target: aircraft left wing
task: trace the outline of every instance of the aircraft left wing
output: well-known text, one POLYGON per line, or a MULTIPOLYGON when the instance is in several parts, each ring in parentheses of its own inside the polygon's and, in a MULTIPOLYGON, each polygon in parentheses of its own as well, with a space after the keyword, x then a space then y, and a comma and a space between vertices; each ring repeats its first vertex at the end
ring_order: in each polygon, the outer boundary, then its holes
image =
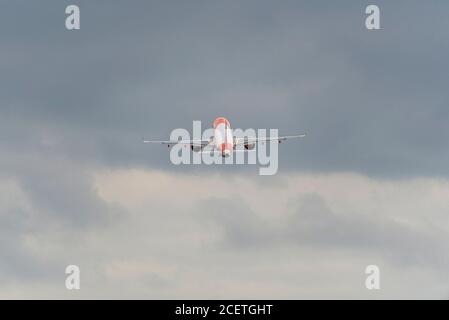
POLYGON ((196 146, 202 146, 202 147, 206 146, 211 142, 208 140, 148 140, 144 139, 142 143, 149 143, 158 144, 169 145, 167 146, 178 144, 182 144, 196 146))
POLYGON ((236 138, 236 140, 235 144, 238 145, 244 145, 244 144, 261 142, 276 141, 281 142, 290 139, 299 138, 303 138, 307 135, 304 133, 305 134, 293 135, 286 136, 270 137, 252 137, 236 138))

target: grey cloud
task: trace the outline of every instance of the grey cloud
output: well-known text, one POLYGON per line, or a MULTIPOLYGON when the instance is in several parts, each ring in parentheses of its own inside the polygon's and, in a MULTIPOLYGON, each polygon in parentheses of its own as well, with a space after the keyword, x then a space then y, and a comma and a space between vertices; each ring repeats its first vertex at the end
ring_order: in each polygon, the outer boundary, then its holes
MULTIPOLYGON (((39 214, 9 212, 1 218, 2 236, 16 244, 1 252, 7 261, 1 263, 0 281, 4 283, 0 295, 7 295, 12 280, 21 297, 96 298, 250 298, 371 297, 361 286, 364 279, 364 269, 367 264, 377 263, 382 267, 383 285, 382 297, 440 297, 447 292, 447 282, 444 275, 447 269, 447 236, 438 228, 416 223, 422 221, 419 210, 404 214, 389 216, 381 213, 372 217, 354 210, 362 204, 343 201, 339 211, 323 198, 322 192, 329 197, 328 178, 295 177, 295 181, 306 180, 297 186, 307 187, 307 181, 317 185, 317 193, 292 190, 292 181, 283 176, 284 182, 276 186, 253 189, 258 179, 230 176, 231 179, 221 180, 216 176, 202 176, 192 185, 192 176, 143 171, 125 170, 117 174, 104 173, 108 178, 98 180, 96 186, 101 195, 97 201, 106 205, 108 215, 116 207, 122 214, 97 224, 93 218, 91 225, 71 225, 61 211, 61 217, 51 215, 51 209, 44 210, 31 196, 32 211, 37 210, 39 214), (69 294, 63 287, 65 265, 73 263, 81 265, 83 290, 78 295, 69 294), (54 221, 50 229, 42 225, 41 220, 48 221, 50 217, 54 221), (25 236, 31 236, 34 244, 31 248, 23 240, 25 236), (416 283, 427 286, 428 290, 412 290, 416 283), (205 190, 219 190, 213 198, 205 190), (181 187, 191 186, 193 190, 186 190, 181 187), (292 196, 282 198, 285 192, 292 196), (411 278, 415 279, 413 283, 406 282, 411 278), (32 286, 38 291, 29 291, 32 286)), ((388 182, 380 182, 377 186, 368 178, 360 180, 347 174, 349 192, 359 193, 371 212, 370 192, 378 192, 383 187, 391 188, 388 182)), ((417 191, 406 184, 393 182, 402 191, 389 196, 379 195, 379 207, 402 205, 400 197, 414 195, 417 191)), ((439 200, 434 203, 430 200, 416 203, 428 212, 428 219, 438 219, 438 209, 444 201, 439 200)), ((448 185, 442 185, 438 192, 445 193, 448 185)))
MULTIPOLYGON (((124 168, 141 168, 200 173, 220 170, 229 175, 249 174, 248 167, 174 167, 169 164, 166 149, 141 145, 141 137, 166 138, 174 127, 190 128, 192 120, 202 120, 205 127, 217 116, 227 116, 234 127, 279 128, 281 133, 309 132, 307 139, 280 146, 280 172, 356 172, 389 179, 423 176, 448 177, 448 140, 448 37, 447 2, 437 1, 427 4, 417 1, 377 1, 382 11, 382 31, 370 32, 364 29, 364 11, 367 1, 243 1, 75 1, 81 6, 82 26, 80 32, 67 32, 64 27, 66 1, 4 1, 0 13, 0 114, 0 177, 16 179, 34 212, 20 208, 6 208, 0 204, 0 279, 54 280, 62 266, 75 258, 94 268, 99 266, 93 262, 100 254, 101 263, 107 263, 109 256, 97 247, 85 254, 79 247, 88 244, 93 230, 102 241, 116 236, 106 235, 109 229, 126 239, 137 229, 129 215, 135 214, 100 200, 93 187, 91 174, 97 170, 124 168), (74 251, 45 259, 30 250, 24 240, 29 235, 42 237, 42 242, 60 241, 74 251), (117 230, 117 221, 130 227, 117 230)), ((245 203, 244 197, 212 199, 212 194, 198 196, 198 224, 209 222, 223 233, 222 249, 233 256, 243 249, 250 253, 268 248, 272 253, 284 246, 293 246, 295 250, 318 247, 322 250, 372 251, 399 265, 407 264, 438 268, 447 266, 446 235, 439 230, 412 227, 392 218, 337 213, 318 197, 312 195, 292 201, 290 218, 274 223, 263 219, 245 203)), ((146 277, 150 287, 174 286, 175 281, 155 272, 146 277)), ((172 254, 175 265, 182 260, 188 271, 198 266, 193 258, 172 254)), ((133 250, 125 246, 121 252, 143 255, 138 249, 146 237, 133 239, 133 250)), ((276 190, 285 187, 281 180, 256 178, 262 187, 276 183, 276 190)), ((191 249, 191 255, 199 258, 221 258, 191 249)), ((155 214, 153 225, 165 224, 164 218, 155 214)), ((183 220, 192 233, 202 232, 183 220)), ((211 262, 215 272, 221 268, 211 262)))
POLYGON ((424 229, 408 226, 407 223, 396 221, 390 218, 371 216, 361 213, 353 213, 337 214, 317 195, 312 194, 303 196, 298 201, 298 207, 287 222, 288 227, 285 233, 287 237, 301 245, 323 246, 325 247, 340 246, 348 249, 352 248, 358 250, 372 250, 389 259, 404 266, 420 264, 428 264, 443 267, 447 266, 446 246, 439 241, 446 237, 444 230, 432 229, 424 229))
POLYGON ((119 217, 120 212, 102 202, 98 197, 93 187, 91 173, 81 165, 63 157, 52 155, 48 156, 30 153, 26 155, 6 153, 7 157, 1 160, 2 167, 7 170, 5 176, 16 180, 34 207, 40 213, 40 218, 35 221, 41 225, 54 222, 66 224, 71 227, 85 228, 92 224, 107 223, 108 219, 115 219, 119 217))
POLYGON ((73 261, 74 255, 70 256, 71 250, 84 243, 86 235, 92 230, 98 230, 110 226, 113 221, 121 221, 124 212, 116 207, 105 203, 98 196, 93 188, 91 173, 81 166, 63 157, 52 155, 38 155, 34 153, 22 154, 2 152, 3 156, 0 160, 0 165, 4 171, 0 173, 0 182, 7 181, 14 181, 24 197, 18 200, 10 199, 9 193, 5 197, 6 202, 0 204, 0 282, 6 285, 16 281, 20 282, 41 283, 59 281, 64 274, 65 267, 73 261), (52 255, 46 256, 45 252, 49 247, 58 246, 53 238, 60 232, 64 233, 64 241, 67 246, 67 255, 52 255), (42 245, 43 253, 37 249, 29 243, 42 245))
MULTIPOLYGON (((282 149, 281 163, 284 169, 323 171, 348 170, 383 176, 447 175, 447 107, 448 97, 444 85, 447 81, 447 21, 442 15, 447 4, 438 2, 430 6, 417 2, 381 2, 383 30, 376 33, 364 29, 363 18, 364 2, 342 2, 337 4, 288 1, 281 4, 270 1, 235 3, 206 2, 179 3, 135 1, 131 2, 81 2, 83 26, 79 33, 68 33, 62 26, 64 3, 49 1, 47 5, 31 5, 13 34, 2 28, 5 52, 1 83, 6 92, 1 101, 3 111, 16 125, 10 134, 15 135, 16 131, 28 133, 18 141, 26 149, 33 142, 29 137, 44 127, 71 145, 59 151, 72 157, 117 166, 141 165, 167 167, 167 158, 153 154, 164 152, 139 144, 142 135, 158 138, 167 137, 172 128, 191 127, 191 120, 201 120, 207 126, 214 117, 225 113, 236 127, 275 127, 286 133, 308 130, 309 138, 282 149), (33 123, 33 127, 27 130, 26 123, 33 123)), ((2 11, 4 23, 14 23, 8 10, 19 11, 15 4, 2 11)))
POLYGON ((16 280, 33 282, 34 281, 47 281, 54 278, 58 273, 55 264, 56 258, 50 257, 45 261, 33 254, 32 250, 29 249, 26 243, 26 236, 38 232, 36 226, 39 222, 39 218, 34 214, 24 208, 13 206, 8 209, 2 208, 0 211, 0 282, 4 285, 16 280))
POLYGON ((447 252, 447 236, 443 229, 411 227, 408 222, 402 222, 382 216, 370 216, 360 212, 336 213, 318 194, 305 194, 290 202, 288 218, 279 218, 276 223, 265 220, 249 208, 242 199, 210 199, 204 204, 212 210, 202 214, 203 218, 216 226, 223 233, 217 245, 239 250, 274 250, 291 247, 304 248, 312 248, 330 250, 337 248, 348 250, 354 253, 366 252, 375 253, 387 260, 403 267, 422 265, 445 269, 449 262, 447 252))

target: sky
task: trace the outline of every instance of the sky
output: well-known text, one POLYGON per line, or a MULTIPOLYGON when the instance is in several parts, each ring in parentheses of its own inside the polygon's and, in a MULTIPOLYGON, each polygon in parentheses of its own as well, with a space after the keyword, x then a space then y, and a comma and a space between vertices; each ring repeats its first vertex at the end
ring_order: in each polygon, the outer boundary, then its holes
POLYGON ((275 1, 271 0, 191 1, 67 1, 43 0, 38 2, 2 0, 0 9, 0 298, 125 299, 251 299, 350 299, 449 299, 449 139, 448 79, 449 26, 447 1, 275 1), (218 115, 227 117, 234 128, 277 128, 280 134, 308 133, 306 138, 279 145, 279 172, 273 176, 258 176, 258 166, 172 165, 166 147, 142 144, 142 138, 167 139, 174 128, 192 129, 192 120, 200 120, 206 129, 218 115), (81 290, 65 289, 65 267, 71 263, 81 267, 81 290), (381 31, 365 29, 365 7, 371 3, 380 6, 381 31), (67 31, 65 8, 72 3, 81 7, 81 30, 67 31), (381 290, 365 289, 365 267, 374 264, 380 267, 381 290))

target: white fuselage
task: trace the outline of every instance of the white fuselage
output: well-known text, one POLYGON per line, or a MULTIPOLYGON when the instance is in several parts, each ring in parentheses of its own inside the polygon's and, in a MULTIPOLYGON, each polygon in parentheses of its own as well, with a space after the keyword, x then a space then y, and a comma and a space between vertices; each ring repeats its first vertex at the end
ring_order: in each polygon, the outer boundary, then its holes
POLYGON ((234 141, 231 127, 228 120, 224 118, 217 118, 214 122, 214 141, 216 149, 220 152, 222 157, 227 157, 231 155, 234 147, 234 141))

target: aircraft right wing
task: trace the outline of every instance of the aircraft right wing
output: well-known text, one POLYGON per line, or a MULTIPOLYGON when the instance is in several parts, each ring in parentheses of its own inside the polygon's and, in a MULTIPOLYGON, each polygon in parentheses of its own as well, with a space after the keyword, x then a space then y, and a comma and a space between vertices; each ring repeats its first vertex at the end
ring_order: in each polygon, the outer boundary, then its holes
POLYGON ((236 140, 235 144, 238 145, 244 145, 250 143, 266 142, 271 141, 276 141, 276 139, 279 143, 286 140, 296 138, 303 138, 307 135, 305 133, 303 134, 286 136, 270 137, 252 137, 236 138, 236 140))

